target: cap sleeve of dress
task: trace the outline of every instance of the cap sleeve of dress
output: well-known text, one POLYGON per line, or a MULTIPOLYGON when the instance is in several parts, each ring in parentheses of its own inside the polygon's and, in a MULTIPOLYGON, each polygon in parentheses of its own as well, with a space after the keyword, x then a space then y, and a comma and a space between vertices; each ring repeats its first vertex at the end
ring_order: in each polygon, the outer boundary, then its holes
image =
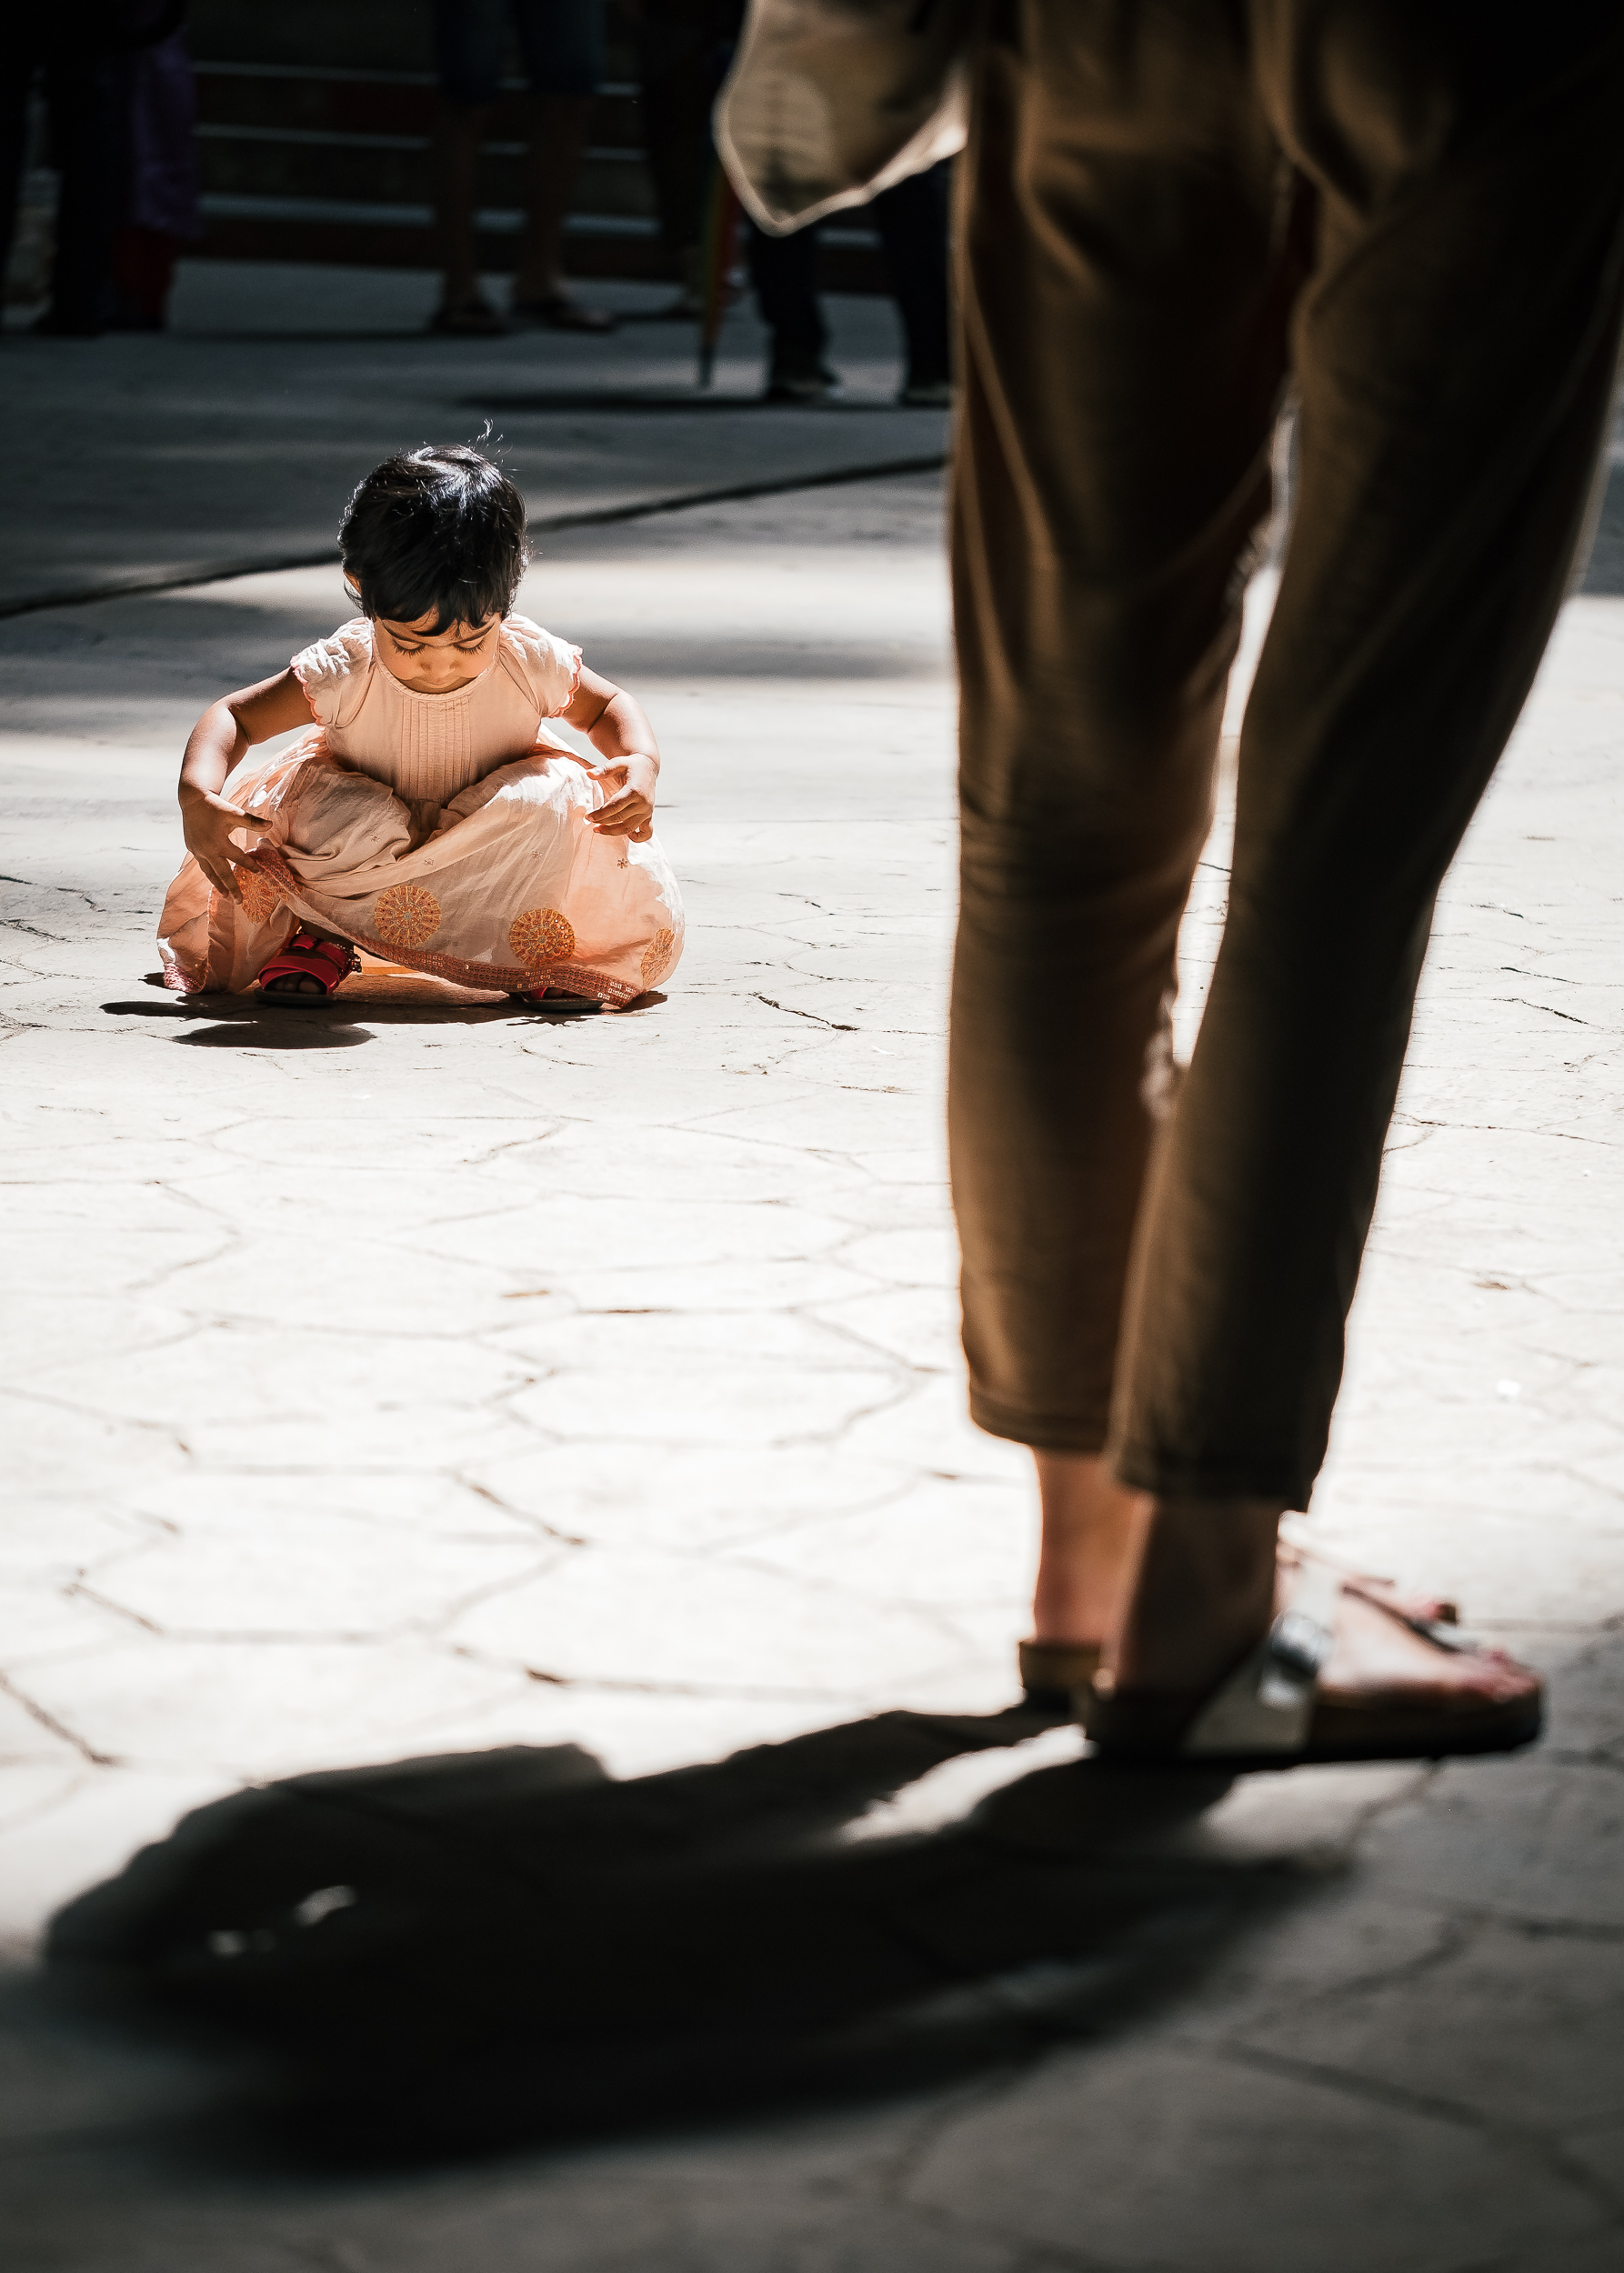
POLYGON ((364 616, 346 624, 330 636, 312 644, 292 658, 291 667, 302 686, 315 719, 325 727, 342 727, 353 718, 363 698, 373 663, 371 625, 364 616))
POLYGON ((507 617, 502 630, 504 656, 510 669, 516 668, 543 717, 556 716, 568 706, 579 686, 582 651, 521 616, 507 617))

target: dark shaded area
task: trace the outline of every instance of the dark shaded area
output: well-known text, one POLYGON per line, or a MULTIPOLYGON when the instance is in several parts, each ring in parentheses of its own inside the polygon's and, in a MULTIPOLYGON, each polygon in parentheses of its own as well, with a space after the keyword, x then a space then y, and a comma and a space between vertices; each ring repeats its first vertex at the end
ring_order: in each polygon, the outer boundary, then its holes
POLYGON ((302 2152, 347 2160, 484 2149, 919 2088, 1098 2029, 1188 1981, 1218 1943, 1273 1908, 1302 1881, 1293 1870, 1204 1855, 1190 1828, 1228 1787, 1215 1774, 1111 1771, 1082 1760, 1020 1777, 946 1828, 924 1836, 840 1838, 865 1809, 955 1756, 1022 1742, 1047 1724, 1020 1709, 965 1719, 897 1711, 696 1767, 618 1783, 577 1747, 518 1747, 299 1777, 203 1807, 54 1921, 48 1956, 65 1994, 128 2020, 135 1989, 148 2015, 179 2016, 274 2056, 276 2082, 258 2098, 257 2115, 302 2152))
POLYGON ((1613 465, 1609 467, 1595 539, 1580 591, 1594 595, 1624 595, 1624 466, 1613 465))
MULTIPOLYGON (((640 416, 662 413, 708 416, 758 412, 783 416, 787 408, 805 411, 809 406, 768 402, 764 395, 711 394, 691 389, 668 392, 592 389, 546 389, 507 393, 486 391, 478 395, 448 397, 449 407, 478 414, 545 415, 566 413, 624 413, 640 416)), ((812 406, 819 416, 895 416, 898 406, 889 400, 845 399, 836 396, 812 406)))

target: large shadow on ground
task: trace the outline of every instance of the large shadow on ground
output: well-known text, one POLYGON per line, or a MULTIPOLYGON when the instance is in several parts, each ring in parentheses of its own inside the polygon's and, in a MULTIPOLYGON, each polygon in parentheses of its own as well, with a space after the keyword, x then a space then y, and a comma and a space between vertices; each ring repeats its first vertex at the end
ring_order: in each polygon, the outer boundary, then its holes
POLYGON ((900 1711, 741 1752, 719 1763, 617 1782, 578 1747, 514 1748, 299 1777, 205 1807, 55 1919, 48 1948, 60 1995, 125 2017, 177 2016, 269 2060, 251 2118, 301 2155, 354 2162, 506 2148, 917 2090, 1106 2028, 1186 1985, 1220 1946, 1303 1884, 1282 1866, 1228 1858, 1199 1822, 1228 1786, 1211 1773, 1109 1770, 1081 1757, 1019 1773, 959 1818, 919 1835, 849 1836, 866 1811, 947 1761, 1041 1736, 1045 1719, 1021 1710, 963 1719, 900 1711))

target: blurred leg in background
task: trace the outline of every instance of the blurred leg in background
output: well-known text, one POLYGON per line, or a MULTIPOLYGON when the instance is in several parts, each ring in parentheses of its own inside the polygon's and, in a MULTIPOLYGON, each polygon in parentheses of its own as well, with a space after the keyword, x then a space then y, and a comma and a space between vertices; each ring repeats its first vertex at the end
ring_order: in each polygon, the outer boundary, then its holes
POLYGON ((568 292, 562 268, 565 221, 586 141, 603 62, 603 0, 434 0, 434 41, 442 105, 435 148, 435 193, 443 262, 442 301, 429 328, 468 335, 487 335, 505 328, 504 319, 484 296, 479 274, 476 223, 479 155, 488 117, 515 34, 531 90, 524 189, 526 221, 513 290, 513 314, 522 320, 560 328, 600 332, 613 328, 613 316, 581 305, 568 292))
POLYGON ((717 165, 711 126, 711 111, 729 65, 743 15, 742 0, 641 0, 630 12, 636 23, 646 153, 654 185, 663 245, 680 289, 663 315, 673 320, 697 321, 703 311, 704 286, 699 274, 707 211, 717 165))
MULTIPOLYGON (((946 163, 877 195, 865 209, 880 236, 891 292, 899 311, 905 337, 906 374, 898 400, 910 406, 946 406, 950 398, 948 225, 951 167, 946 163)), ((749 265, 761 317, 772 335, 766 394, 768 401, 806 404, 824 401, 839 384, 826 360, 828 335, 817 295, 817 224, 780 237, 750 225, 749 265)))
POLYGON ((112 239, 123 209, 129 159, 124 61, 108 42, 102 12, 78 0, 65 0, 51 11, 16 8, 10 13, 0 111, 0 269, 8 256, 15 227, 22 170, 26 158, 29 95, 41 75, 49 120, 50 155, 61 181, 50 303, 35 328, 67 336, 94 336, 105 327, 112 239))
POLYGON ((952 167, 946 162, 910 178, 876 197, 868 209, 881 240, 891 291, 902 320, 907 353, 906 376, 898 398, 908 406, 946 407, 951 397, 948 235, 952 167))
POLYGON ((125 216, 111 243, 112 328, 156 331, 165 328, 175 265, 184 245, 202 235, 195 135, 195 95, 191 62, 184 31, 178 28, 163 40, 135 51, 129 68, 129 185, 125 216))
POLYGON ((748 231, 748 263, 760 315, 771 335, 765 398, 771 403, 819 404, 837 388, 838 379, 825 359, 828 335, 817 289, 817 229, 815 225, 783 236, 772 236, 751 222, 748 231))
POLYGON ((586 307, 572 296, 566 283, 562 258, 565 225, 603 75, 605 0, 511 0, 521 53, 531 88, 526 186, 526 227, 513 289, 513 314, 521 320, 557 328, 603 333, 614 328, 615 318, 605 310, 586 307))

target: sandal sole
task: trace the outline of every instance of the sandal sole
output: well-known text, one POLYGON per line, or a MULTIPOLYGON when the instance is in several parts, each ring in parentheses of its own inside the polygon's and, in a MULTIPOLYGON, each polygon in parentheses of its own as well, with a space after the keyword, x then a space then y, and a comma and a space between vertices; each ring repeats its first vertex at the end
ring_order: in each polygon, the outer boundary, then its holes
POLYGON ((1303 1765, 1343 1765, 1388 1760, 1429 1761, 1512 1753, 1537 1742, 1544 1728, 1544 1698, 1542 1694, 1476 1713, 1447 1716, 1443 1726, 1399 1725, 1361 1736, 1311 1737, 1300 1750, 1279 1752, 1189 1753, 1161 1744, 1135 1745, 1130 1738, 1103 1737, 1091 1740, 1092 1757, 1106 1765, 1236 1772, 1278 1770, 1303 1765))

